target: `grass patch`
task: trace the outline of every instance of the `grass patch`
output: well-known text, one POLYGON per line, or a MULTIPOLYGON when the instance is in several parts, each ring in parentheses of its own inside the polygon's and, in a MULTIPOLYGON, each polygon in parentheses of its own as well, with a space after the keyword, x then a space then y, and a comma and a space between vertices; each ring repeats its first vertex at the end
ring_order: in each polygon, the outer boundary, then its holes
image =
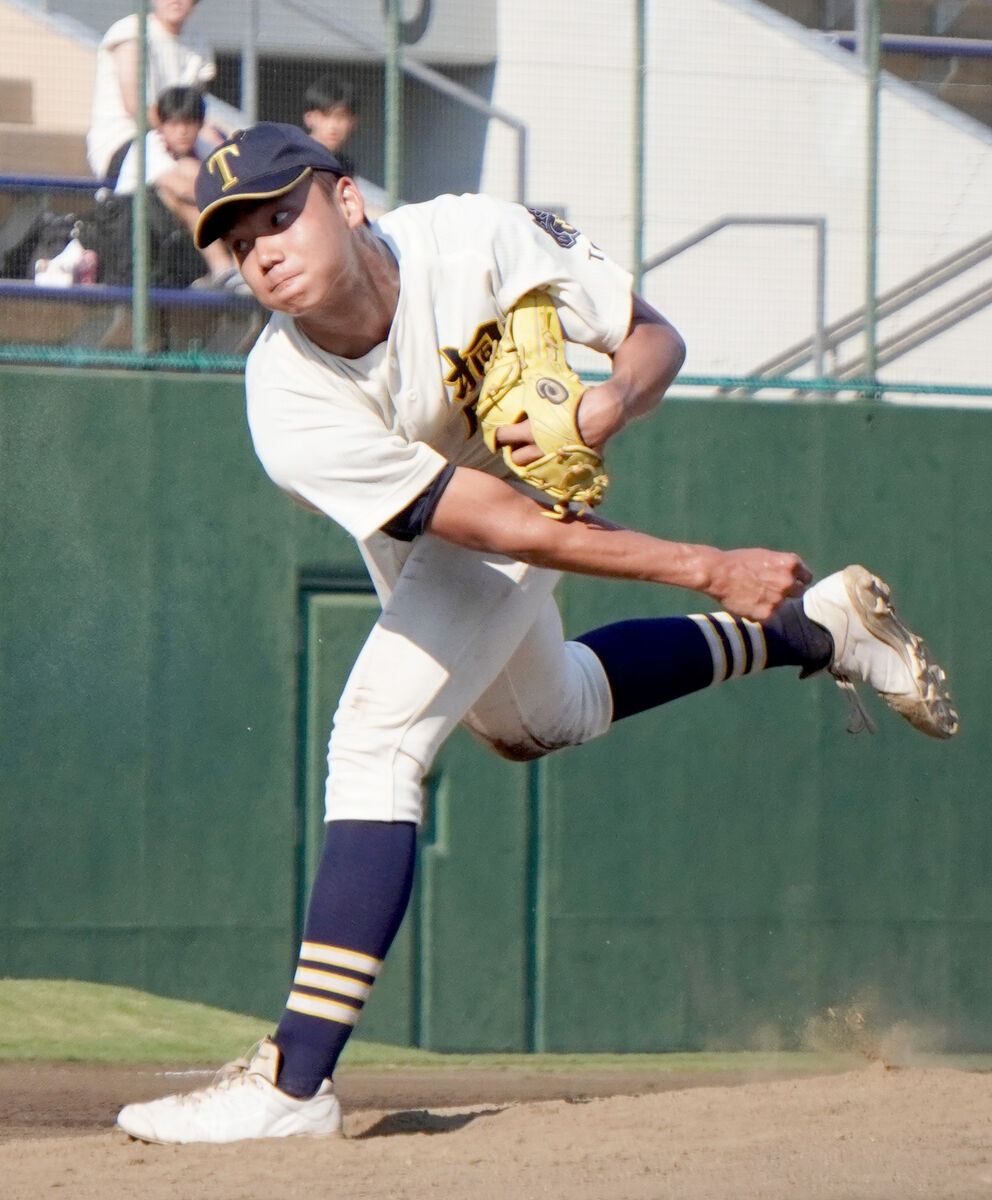
POLYGON ((234 1058, 270 1030, 270 1023, 197 1004, 160 998, 134 989, 78 981, 4 979, 0 981, 0 1059, 124 1063, 205 1063, 234 1058))
MULTIPOLYGON (((90 1062, 123 1065, 217 1065, 240 1055, 273 1030, 272 1022, 195 1003, 163 998, 129 988, 77 981, 0 979, 0 1061, 90 1062)), ((364 1068, 482 1069, 495 1071, 525 1068, 532 1071, 647 1070, 658 1072, 784 1071, 789 1070, 820 1072, 851 1065, 850 1058, 839 1054, 778 1052, 631 1054, 442 1054, 351 1039, 346 1049, 342 1065, 364 1068)))
MULTIPOLYGON (((0 1061, 34 1061, 164 1065, 175 1064, 216 1066, 242 1054, 274 1029, 272 1020, 234 1013, 197 1003, 165 998, 131 988, 78 981, 0 979, 0 1061)), ((406 1048, 354 1041, 348 1047, 349 1061, 364 1066, 390 1066, 440 1061, 446 1057, 406 1048)))

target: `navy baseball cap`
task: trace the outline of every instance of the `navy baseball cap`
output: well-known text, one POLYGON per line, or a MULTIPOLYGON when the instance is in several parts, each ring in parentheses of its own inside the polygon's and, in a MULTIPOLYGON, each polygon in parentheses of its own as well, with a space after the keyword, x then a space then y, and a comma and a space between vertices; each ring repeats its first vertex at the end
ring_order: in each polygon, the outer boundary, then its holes
POLYGON ((201 249, 223 235, 234 214, 224 208, 238 201, 272 199, 288 192, 315 170, 327 171, 343 177, 349 173, 336 156, 297 126, 279 123, 260 123, 250 128, 236 131, 230 138, 212 151, 200 167, 195 186, 196 200, 200 213, 194 232, 195 245, 201 249))

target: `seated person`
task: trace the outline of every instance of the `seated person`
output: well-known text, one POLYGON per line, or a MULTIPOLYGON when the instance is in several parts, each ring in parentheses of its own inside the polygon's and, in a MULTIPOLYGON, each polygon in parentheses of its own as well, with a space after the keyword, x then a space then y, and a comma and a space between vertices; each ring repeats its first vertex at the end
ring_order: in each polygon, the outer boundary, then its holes
MULTIPOLYGON (((104 36, 98 49, 90 130, 87 136, 87 157, 94 175, 113 186, 122 160, 136 134, 138 106, 138 78, 139 16, 132 14, 113 23, 104 36)), ((154 100, 166 87, 183 85, 205 89, 214 78, 216 69, 213 53, 203 40, 185 26, 197 0, 150 0, 146 26, 148 51, 146 84, 149 126, 156 123, 154 100)))
MULTIPOLYGON (((201 160, 197 150, 197 144, 205 117, 205 102, 199 90, 193 87, 169 87, 160 94, 156 103, 156 127, 148 131, 145 146, 145 179, 165 208, 177 218, 191 235, 198 217, 194 187, 201 160)), ((230 252, 220 240, 199 251, 210 273, 194 282, 194 286, 225 288, 247 294, 230 252)), ((138 151, 136 143, 132 143, 121 164, 115 191, 116 195, 132 195, 138 187, 138 151)))

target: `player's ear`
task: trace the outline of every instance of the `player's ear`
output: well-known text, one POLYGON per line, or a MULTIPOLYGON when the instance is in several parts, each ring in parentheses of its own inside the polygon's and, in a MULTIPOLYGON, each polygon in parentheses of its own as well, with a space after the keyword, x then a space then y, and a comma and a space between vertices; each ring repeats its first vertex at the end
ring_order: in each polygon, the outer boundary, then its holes
POLYGON ((354 180, 347 176, 343 176, 338 178, 335 188, 336 195, 344 213, 348 224, 353 228, 365 224, 365 201, 354 180))

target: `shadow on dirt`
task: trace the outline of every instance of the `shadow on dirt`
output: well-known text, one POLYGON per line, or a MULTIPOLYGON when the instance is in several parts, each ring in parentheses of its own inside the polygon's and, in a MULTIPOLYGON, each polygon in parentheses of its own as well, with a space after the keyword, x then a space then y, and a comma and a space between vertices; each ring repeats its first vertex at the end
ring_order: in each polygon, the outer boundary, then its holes
POLYGON ((504 1110, 503 1106, 459 1113, 433 1113, 427 1110, 409 1110, 387 1114, 366 1130, 353 1136, 354 1140, 414 1134, 440 1134, 456 1132, 480 1118, 497 1115, 504 1110))

